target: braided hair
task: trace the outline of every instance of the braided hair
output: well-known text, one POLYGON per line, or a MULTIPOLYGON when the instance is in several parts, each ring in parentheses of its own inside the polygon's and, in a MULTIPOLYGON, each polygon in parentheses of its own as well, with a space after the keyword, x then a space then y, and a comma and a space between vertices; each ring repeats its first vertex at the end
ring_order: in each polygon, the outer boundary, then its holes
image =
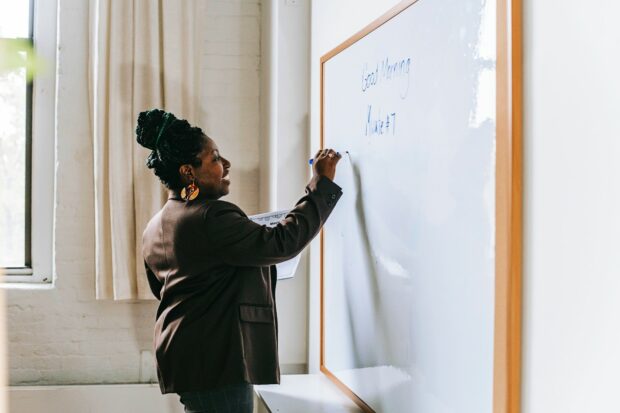
POLYGON ((136 130, 137 142, 142 146, 152 151, 146 160, 146 164, 149 169, 153 169, 155 174, 168 189, 179 189, 183 187, 179 171, 180 165, 189 164, 196 167, 202 165, 198 155, 202 150, 205 143, 205 135, 201 128, 192 126, 185 120, 176 118, 172 113, 157 109, 141 112, 138 117, 136 130))

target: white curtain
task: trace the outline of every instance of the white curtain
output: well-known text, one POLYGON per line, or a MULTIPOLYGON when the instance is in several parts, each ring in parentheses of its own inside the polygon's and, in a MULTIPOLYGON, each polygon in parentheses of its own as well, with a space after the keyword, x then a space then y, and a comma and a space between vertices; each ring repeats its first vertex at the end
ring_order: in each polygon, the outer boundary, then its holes
POLYGON ((164 188, 145 163, 149 151, 139 146, 135 139, 136 120, 139 112, 153 108, 162 108, 194 124, 198 105, 198 64, 200 55, 195 22, 199 13, 198 0, 91 0, 90 90, 94 145, 94 175, 96 230, 96 298, 101 299, 128 300, 153 298, 147 283, 141 251, 141 237, 147 222, 161 207, 168 195, 164 188))

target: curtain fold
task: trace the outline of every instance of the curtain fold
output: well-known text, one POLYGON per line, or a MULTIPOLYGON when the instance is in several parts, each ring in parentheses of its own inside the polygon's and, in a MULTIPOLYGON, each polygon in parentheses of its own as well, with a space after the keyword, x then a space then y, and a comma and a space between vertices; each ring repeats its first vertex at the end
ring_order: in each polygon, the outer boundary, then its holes
POLYGON ((90 84, 91 116, 93 126, 96 251, 96 298, 120 300, 153 299, 146 279, 141 250, 141 237, 146 224, 165 202, 167 192, 145 163, 149 151, 135 142, 135 129, 138 113, 153 108, 162 108, 194 124, 198 102, 198 78, 195 69, 200 56, 195 39, 196 0, 91 0, 90 84))

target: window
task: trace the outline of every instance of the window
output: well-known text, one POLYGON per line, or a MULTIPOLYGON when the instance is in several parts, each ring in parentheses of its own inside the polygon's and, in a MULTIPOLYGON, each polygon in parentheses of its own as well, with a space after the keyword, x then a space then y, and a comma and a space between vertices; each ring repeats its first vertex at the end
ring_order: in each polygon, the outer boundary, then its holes
POLYGON ((0 267, 4 269, 8 282, 52 282, 52 253, 54 129, 54 102, 55 88, 54 73, 56 29, 56 2, 47 0, 23 0, 0 3, 0 39, 4 51, 12 51, 23 57, 31 58, 33 44, 38 56, 44 60, 48 69, 33 79, 29 68, 20 68, 0 73, 0 164, 0 267))

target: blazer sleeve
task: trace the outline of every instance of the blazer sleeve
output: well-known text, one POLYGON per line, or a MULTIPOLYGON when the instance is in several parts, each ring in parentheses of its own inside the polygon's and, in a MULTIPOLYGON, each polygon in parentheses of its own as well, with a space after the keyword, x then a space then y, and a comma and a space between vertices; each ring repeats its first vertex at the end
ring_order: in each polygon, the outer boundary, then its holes
POLYGON ((325 176, 313 177, 306 188, 306 195, 297 202, 295 207, 277 226, 270 228, 251 221, 243 211, 234 204, 223 201, 213 201, 205 212, 205 224, 207 239, 215 254, 227 264, 235 266, 264 266, 276 264, 287 260, 299 254, 303 249, 316 235, 331 213, 342 194, 341 188, 325 176))
POLYGON ((144 262, 149 286, 154 296, 159 300, 161 300, 161 290, 163 285, 155 275, 146 262, 144 262))

